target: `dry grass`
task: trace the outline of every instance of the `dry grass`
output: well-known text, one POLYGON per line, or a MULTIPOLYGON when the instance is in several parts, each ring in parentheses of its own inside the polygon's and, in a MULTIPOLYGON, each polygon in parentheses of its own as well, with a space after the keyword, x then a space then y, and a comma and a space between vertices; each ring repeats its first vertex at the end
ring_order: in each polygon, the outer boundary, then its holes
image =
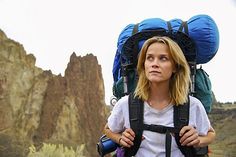
POLYGON ((216 131, 217 137, 216 135, 216 139, 214 143, 210 145, 210 151, 211 149, 210 157, 236 157, 236 124, 236 107, 235 103, 234 105, 225 104, 225 105, 220 106, 222 107, 217 106, 217 113, 214 113, 214 109, 212 112, 209 116, 216 131))

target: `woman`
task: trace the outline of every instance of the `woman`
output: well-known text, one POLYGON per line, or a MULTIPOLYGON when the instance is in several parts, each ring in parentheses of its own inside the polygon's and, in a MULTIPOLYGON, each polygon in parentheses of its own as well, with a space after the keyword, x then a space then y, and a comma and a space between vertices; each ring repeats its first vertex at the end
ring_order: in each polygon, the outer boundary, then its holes
MULTIPOLYGON (((182 51, 178 44, 168 37, 152 37, 145 42, 140 52, 137 68, 139 79, 134 94, 135 96, 144 101, 144 123, 151 124, 162 125, 172 127, 174 126, 173 117, 173 105, 183 104, 188 101, 188 97, 190 81, 190 72, 188 64, 182 51)), ((215 136, 214 130, 211 126, 204 108, 199 100, 190 96, 190 110, 189 125, 182 128, 179 133, 181 137, 180 140, 181 145, 186 146, 202 147, 210 144, 214 140, 215 136)), ((135 135, 134 131, 130 128, 128 106, 128 96, 125 96, 118 101, 108 119, 108 123, 105 127, 105 134, 114 141, 123 147, 130 147, 134 144, 133 142, 135 135)), ((139 149, 135 156, 138 157, 165 157, 165 135, 154 132, 144 130, 143 135, 143 139, 139 149)), ((174 157, 183 157, 183 156, 174 139, 172 139, 171 154, 174 157)))

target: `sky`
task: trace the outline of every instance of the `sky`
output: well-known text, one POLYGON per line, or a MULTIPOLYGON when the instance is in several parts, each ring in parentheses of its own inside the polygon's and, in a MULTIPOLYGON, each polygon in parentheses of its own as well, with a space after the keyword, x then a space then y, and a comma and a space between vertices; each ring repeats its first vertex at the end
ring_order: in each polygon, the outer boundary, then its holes
POLYGON ((112 74, 112 68, 116 50, 118 37, 125 26, 131 23, 137 23, 147 18, 160 18, 167 21, 176 18, 186 21, 193 16, 200 14, 206 14, 212 17, 215 21, 218 27, 220 36, 220 42, 219 49, 214 58, 207 63, 202 65, 203 69, 209 74, 212 85, 212 89, 218 102, 232 102, 236 101, 236 74, 234 69, 236 66, 236 49, 235 51, 236 24, 235 20, 236 14, 236 0, 180 0, 176 1, 172 0, 104 0, 97 1, 88 0, 84 1, 80 0, 0 0, 0 29, 4 31, 8 37, 22 44, 28 54, 33 54, 36 58, 36 66, 46 70, 51 70, 55 75, 62 74, 63 76, 71 55, 74 51, 77 56, 84 56, 91 53, 96 56, 100 65, 101 65, 105 89, 105 100, 108 105, 112 92, 113 79, 112 74))

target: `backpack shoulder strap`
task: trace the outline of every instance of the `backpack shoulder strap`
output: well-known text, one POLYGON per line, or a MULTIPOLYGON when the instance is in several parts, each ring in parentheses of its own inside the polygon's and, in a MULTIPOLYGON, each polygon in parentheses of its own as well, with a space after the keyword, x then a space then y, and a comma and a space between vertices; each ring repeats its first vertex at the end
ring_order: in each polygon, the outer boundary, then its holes
MULTIPOLYGON (((189 121, 189 114, 190 104, 190 100, 188 96, 188 101, 182 105, 174 106, 174 126, 181 129, 183 127, 188 125, 189 121)), ((196 156, 194 154, 193 147, 181 146, 180 142, 180 138, 179 133, 175 133, 175 139, 178 146, 180 150, 185 156, 186 157, 192 157, 196 156)))
POLYGON ((182 105, 174 106, 174 126, 177 127, 182 128, 184 126, 188 125, 189 121, 189 111, 190 105, 189 98, 188 96, 188 101, 182 105))
POLYGON ((143 128, 143 118, 144 106, 143 101, 135 97, 133 93, 132 93, 130 94, 129 95, 129 115, 130 125, 132 129, 135 133, 134 145, 126 150, 125 152, 125 156, 128 157, 134 156, 137 152, 140 146, 142 140, 143 128))

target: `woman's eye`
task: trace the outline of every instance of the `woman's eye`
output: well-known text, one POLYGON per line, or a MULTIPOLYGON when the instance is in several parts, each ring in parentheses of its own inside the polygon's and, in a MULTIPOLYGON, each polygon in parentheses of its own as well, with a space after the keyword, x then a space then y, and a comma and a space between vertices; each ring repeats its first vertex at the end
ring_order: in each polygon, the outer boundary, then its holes
POLYGON ((153 57, 151 56, 147 56, 147 58, 146 59, 150 61, 151 60, 153 60, 153 57))
POLYGON ((160 59, 161 60, 165 61, 169 59, 165 56, 161 56, 160 59))

